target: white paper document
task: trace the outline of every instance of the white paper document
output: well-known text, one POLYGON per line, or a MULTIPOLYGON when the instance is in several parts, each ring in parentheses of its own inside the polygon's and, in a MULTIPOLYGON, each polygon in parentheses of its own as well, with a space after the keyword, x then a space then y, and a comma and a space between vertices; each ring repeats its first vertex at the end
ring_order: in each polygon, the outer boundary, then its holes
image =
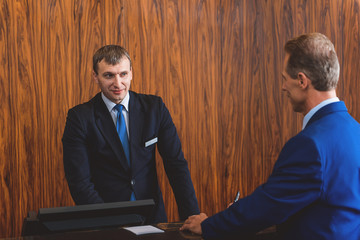
POLYGON ((144 225, 144 226, 126 227, 123 228, 125 229, 132 232, 137 235, 149 234, 154 233, 163 233, 164 231, 160 229, 150 225, 144 225))

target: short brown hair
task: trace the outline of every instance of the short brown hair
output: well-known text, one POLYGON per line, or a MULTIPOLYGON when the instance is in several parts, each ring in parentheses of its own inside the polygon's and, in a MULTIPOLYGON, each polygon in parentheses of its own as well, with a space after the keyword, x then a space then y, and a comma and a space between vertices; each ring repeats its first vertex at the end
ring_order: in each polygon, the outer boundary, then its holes
POLYGON ((289 55, 289 59, 286 67, 286 71, 292 78, 296 79, 299 72, 303 72, 311 81, 315 89, 319 91, 326 91, 335 89, 339 79, 340 67, 334 46, 330 40, 324 35, 320 33, 311 33, 307 34, 301 35, 288 41, 285 46, 285 50, 289 55))
POLYGON ((115 65, 120 62, 121 59, 125 57, 130 61, 130 68, 131 66, 131 60, 129 54, 126 49, 118 45, 105 45, 96 51, 93 57, 93 69, 96 74, 98 74, 98 63, 102 60, 104 59, 106 63, 113 65, 115 65))

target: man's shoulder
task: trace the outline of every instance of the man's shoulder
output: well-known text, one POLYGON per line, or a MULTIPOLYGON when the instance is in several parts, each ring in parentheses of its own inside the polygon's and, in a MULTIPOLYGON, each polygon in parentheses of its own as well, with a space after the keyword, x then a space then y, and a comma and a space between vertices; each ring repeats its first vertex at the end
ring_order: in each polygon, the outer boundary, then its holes
POLYGON ((318 148, 325 147, 330 144, 338 144, 339 137, 344 137, 346 133, 351 134, 360 132, 360 126, 351 116, 348 112, 344 104, 340 102, 337 102, 318 110, 323 112, 317 112, 309 122, 306 127, 297 134, 288 140, 287 143, 293 144, 295 146, 302 146, 305 144, 310 144, 318 148))
POLYGON ((131 91, 129 91, 130 95, 130 102, 131 100, 131 99, 142 102, 147 102, 151 103, 156 102, 162 102, 162 98, 159 96, 150 94, 146 94, 138 93, 131 91))
POLYGON ((71 108, 70 108, 69 112, 75 112, 79 113, 83 115, 84 114, 88 114, 94 111, 94 107, 95 105, 100 103, 101 99, 101 95, 102 94, 98 93, 93 98, 88 101, 77 105, 71 108))
POLYGON ((141 108, 144 110, 148 110, 153 109, 151 110, 162 108, 164 105, 162 98, 159 96, 148 94, 143 94, 130 91, 130 106, 138 106, 135 108, 141 108))

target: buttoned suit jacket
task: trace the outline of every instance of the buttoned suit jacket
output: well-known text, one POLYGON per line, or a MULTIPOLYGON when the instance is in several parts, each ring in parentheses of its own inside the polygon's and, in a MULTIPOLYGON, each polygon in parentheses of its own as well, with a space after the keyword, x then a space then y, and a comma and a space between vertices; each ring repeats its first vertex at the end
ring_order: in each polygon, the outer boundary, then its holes
POLYGON ((109 202, 128 201, 133 191, 137 200, 146 199, 155 199, 155 210, 150 222, 167 222, 163 199, 157 179, 155 156, 156 145, 163 160, 163 164, 177 202, 180 218, 185 219, 190 215, 199 213, 198 205, 186 160, 183 154, 180 141, 168 110, 160 97, 150 95, 138 94, 129 90, 130 97, 129 104, 129 125, 130 167, 127 161, 112 118, 99 93, 92 99, 69 110, 63 137, 63 157, 65 173, 71 194, 76 204, 87 204, 109 202), (157 139, 157 143, 145 147, 145 142, 157 139))
POLYGON ((225 210, 203 221, 201 225, 204 237, 209 238, 239 237, 247 234, 253 233, 275 224, 279 224, 278 233, 280 239, 360 239, 360 125, 349 114, 343 102, 335 102, 323 107, 315 113, 301 132, 287 142, 283 148, 274 167, 273 171, 267 182, 259 187, 250 195, 240 200, 225 210))

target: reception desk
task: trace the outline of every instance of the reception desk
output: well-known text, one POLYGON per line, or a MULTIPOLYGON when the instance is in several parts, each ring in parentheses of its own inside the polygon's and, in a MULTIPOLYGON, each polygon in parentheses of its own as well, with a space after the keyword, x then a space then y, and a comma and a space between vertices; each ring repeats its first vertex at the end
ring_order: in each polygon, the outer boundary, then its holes
POLYGON ((17 238, 12 238, 15 240, 65 240, 116 240, 140 240, 144 239, 148 240, 152 240, 159 239, 157 240, 168 239, 174 240, 193 239, 203 239, 199 236, 190 233, 186 233, 173 229, 169 229, 162 233, 149 234, 141 235, 137 235, 123 228, 112 228, 110 229, 106 229, 86 231, 67 232, 63 233, 57 233, 45 235, 37 236, 29 236, 17 238))
MULTIPOLYGON (((59 233, 50 234, 38 236, 28 236, 16 238, 6 238, 6 240, 74 240, 140 240, 174 240, 197 239, 202 239, 202 237, 188 232, 184 232, 178 230, 182 223, 161 223, 159 224, 153 225, 165 231, 163 233, 147 234, 141 235, 137 235, 127 230, 122 227, 105 229, 98 230, 78 231, 59 233)), ((243 237, 239 236, 235 239, 254 240, 273 240, 277 239, 275 233, 275 228, 269 228, 257 234, 252 237, 243 237)))
MULTIPOLYGON (((138 235, 127 230, 126 227, 147 225, 146 218, 152 211, 155 202, 151 199, 143 200, 121 202, 94 204, 65 207, 45 208, 41 209, 37 212, 29 211, 28 215, 24 220, 21 237, 17 238, 7 238, 7 240, 13 239, 24 240, 31 240, 35 239, 42 240, 72 239, 83 240, 103 240, 120 239, 126 240, 159 239, 179 240, 188 239, 202 239, 202 237, 187 231, 178 231, 184 222, 154 224, 153 226, 164 231, 160 233, 153 233, 138 235)), ((276 239, 276 232, 274 226, 250 237, 236 236, 236 239, 267 240, 272 240, 276 239)))

